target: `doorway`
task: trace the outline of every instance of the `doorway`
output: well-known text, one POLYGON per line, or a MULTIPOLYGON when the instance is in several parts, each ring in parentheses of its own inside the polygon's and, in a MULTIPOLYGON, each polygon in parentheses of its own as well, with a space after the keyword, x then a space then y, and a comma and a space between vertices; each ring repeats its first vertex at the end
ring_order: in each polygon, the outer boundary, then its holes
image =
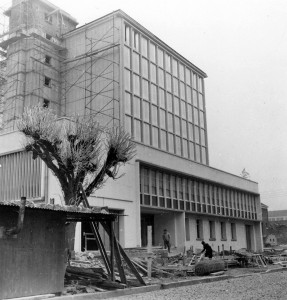
POLYGON ((152 226, 152 243, 154 246, 154 215, 150 214, 141 214, 141 243, 142 247, 146 247, 148 242, 147 237, 148 232, 147 228, 148 226, 152 226))

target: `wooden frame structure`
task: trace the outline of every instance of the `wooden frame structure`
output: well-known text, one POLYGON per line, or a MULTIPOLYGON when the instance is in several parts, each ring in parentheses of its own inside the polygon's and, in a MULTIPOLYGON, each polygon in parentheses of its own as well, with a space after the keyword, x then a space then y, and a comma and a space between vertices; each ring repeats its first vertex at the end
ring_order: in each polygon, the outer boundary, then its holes
MULTIPOLYGON (((113 228, 113 220, 100 220, 99 222, 107 233, 109 237, 110 241, 110 259, 109 259, 102 240, 99 232, 99 228, 97 223, 93 221, 90 221, 90 225, 95 237, 96 242, 101 254, 108 273, 110 276, 112 281, 115 281, 115 274, 114 267, 115 263, 116 263, 120 277, 122 283, 127 284, 127 282, 122 262, 122 258, 126 262, 130 269, 137 279, 141 285, 147 285, 132 262, 127 255, 124 250, 119 243, 115 235, 113 228)), ((82 203, 85 208, 90 208, 88 200, 84 191, 83 187, 81 185, 82 199, 82 203)))

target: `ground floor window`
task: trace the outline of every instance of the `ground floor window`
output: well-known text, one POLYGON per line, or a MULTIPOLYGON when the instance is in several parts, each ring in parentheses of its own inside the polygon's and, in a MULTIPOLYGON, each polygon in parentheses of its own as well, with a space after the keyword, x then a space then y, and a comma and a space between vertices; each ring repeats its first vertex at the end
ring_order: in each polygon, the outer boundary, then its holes
POLYGON ((190 241, 190 225, 189 218, 185 218, 185 227, 186 237, 186 241, 190 241))
POLYGON ((236 224, 235 223, 231 223, 231 240, 233 240, 233 241, 237 240, 236 229, 236 224))
POLYGON ((196 221, 196 225, 197 239, 203 239, 203 224, 202 220, 198 219, 196 221))
POLYGON ((221 230, 221 240, 227 240, 226 231, 226 223, 224 222, 220 222, 221 230))
POLYGON ((210 236, 210 240, 214 240, 216 239, 215 228, 215 221, 209 221, 209 228, 210 236))

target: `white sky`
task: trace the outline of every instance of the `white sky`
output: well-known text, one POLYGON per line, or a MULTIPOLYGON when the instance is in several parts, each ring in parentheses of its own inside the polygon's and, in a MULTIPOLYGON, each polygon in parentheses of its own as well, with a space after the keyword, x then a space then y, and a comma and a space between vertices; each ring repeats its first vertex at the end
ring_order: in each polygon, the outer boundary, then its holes
POLYGON ((54 4, 71 14, 82 25, 113 11, 121 9, 198 67, 207 73, 208 77, 205 82, 210 165, 239 176, 244 167, 250 175, 250 179, 258 182, 261 195, 261 201, 269 206, 269 210, 287 209, 287 16, 287 1, 283 0, 141 0, 84 0, 80 1, 62 0, 49 0, 54 4))

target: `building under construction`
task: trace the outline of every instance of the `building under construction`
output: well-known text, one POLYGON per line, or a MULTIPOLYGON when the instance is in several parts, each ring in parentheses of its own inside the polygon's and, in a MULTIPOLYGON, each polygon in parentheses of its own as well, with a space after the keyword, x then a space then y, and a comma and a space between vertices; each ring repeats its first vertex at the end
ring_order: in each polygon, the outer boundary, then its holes
MULTIPOLYGON (((117 225, 116 232, 122 244, 126 247, 145 246, 147 241, 147 226, 153 226, 153 245, 162 245, 162 232, 165 227, 172 235, 172 246, 180 248, 193 246, 200 249, 200 243, 204 238, 215 248, 220 246, 258 250, 262 249, 260 200, 257 183, 210 167, 209 163, 204 85, 206 74, 126 14, 119 10, 78 28, 77 21, 70 15, 46 0, 13 0, 11 7, 3 11, 2 19, 8 18, 9 22, 2 22, 2 31, 0 44, 2 57, 1 63, 0 150, 0 197, 9 200, 20 198, 20 192, 35 201, 48 201, 53 198, 60 202, 62 198, 58 183, 41 161, 33 161, 29 155, 23 151, 15 124, 24 107, 39 104, 53 108, 60 116, 70 116, 76 113, 82 115, 95 115, 103 126, 124 126, 137 143, 137 155, 130 165, 125 167, 125 176, 115 182, 108 182, 105 187, 90 198, 90 204, 108 206, 115 212, 121 213, 117 225)), ((94 245, 88 227, 83 223, 77 227, 76 249, 93 249, 94 245)))

